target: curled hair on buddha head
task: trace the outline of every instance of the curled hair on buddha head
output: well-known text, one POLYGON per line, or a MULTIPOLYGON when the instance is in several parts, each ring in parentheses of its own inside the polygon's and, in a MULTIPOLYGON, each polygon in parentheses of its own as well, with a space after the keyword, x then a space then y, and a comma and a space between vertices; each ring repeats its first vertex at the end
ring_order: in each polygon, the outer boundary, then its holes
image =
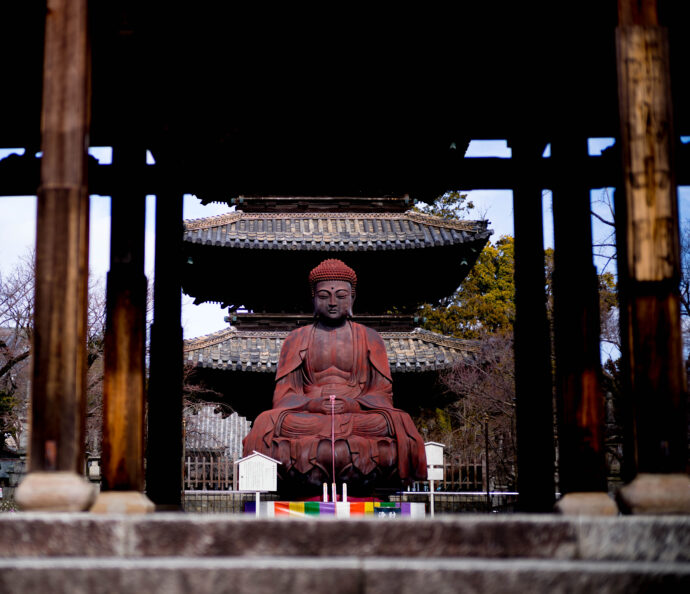
POLYGON ((349 282, 352 288, 352 296, 355 296, 357 280, 356 273, 342 261, 337 259, 326 259, 311 271, 309 275, 309 280, 312 298, 315 294, 315 287, 318 282, 328 280, 344 281, 349 282))

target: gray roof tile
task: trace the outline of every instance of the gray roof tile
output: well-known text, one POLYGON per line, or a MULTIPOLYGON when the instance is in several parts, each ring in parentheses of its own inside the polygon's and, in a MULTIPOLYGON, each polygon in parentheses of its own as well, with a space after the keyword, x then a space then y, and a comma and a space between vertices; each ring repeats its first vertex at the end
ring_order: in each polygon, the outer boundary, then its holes
POLYGON ((464 221, 443 219, 414 211, 399 213, 341 213, 337 212, 315 213, 288 213, 282 212, 248 213, 236 211, 222 215, 185 221, 185 241, 198 244, 259 249, 271 249, 282 246, 290 246, 295 249, 328 251, 335 250, 387 250, 454 245, 489 237, 488 221, 464 221))
MULTIPOLYGON (((184 357, 186 362, 202 367, 235 371, 241 370, 274 373, 281 348, 288 331, 272 330, 259 331, 239 330, 233 327, 205 336, 186 340, 184 346, 184 357)), ((444 369, 457 360, 465 357, 478 349, 473 342, 448 337, 420 329, 407 332, 379 332, 385 343, 392 372, 430 371, 444 369)))

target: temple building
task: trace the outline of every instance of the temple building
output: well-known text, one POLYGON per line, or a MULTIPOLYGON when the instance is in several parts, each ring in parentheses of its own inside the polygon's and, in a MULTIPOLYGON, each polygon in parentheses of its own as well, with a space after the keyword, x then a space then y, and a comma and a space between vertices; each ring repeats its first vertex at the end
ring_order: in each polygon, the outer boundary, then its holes
POLYGON ((356 270, 359 279, 353 319, 378 331, 384 340, 392 373, 395 405, 413 414, 421 409, 441 405, 444 393, 438 384, 438 372, 476 349, 474 343, 423 330, 415 313, 421 303, 433 303, 454 292, 471 269, 492 232, 487 222, 444 219, 414 211, 409 198, 244 197, 228 202, 234 209, 224 215, 185 221, 183 290, 198 303, 217 302, 229 312, 225 320, 230 325, 212 334, 184 341, 184 360, 197 368, 196 378, 223 395, 224 401, 240 414, 252 419, 272 405, 275 372, 283 340, 293 328, 312 323, 312 304, 307 278, 309 271, 326 257, 337 257, 356 270))
MULTIPOLYGON (((524 512, 551 512, 557 499, 560 512, 590 514, 592 495, 612 512, 606 486, 598 285, 593 258, 591 190, 614 187, 624 449, 619 509, 627 513, 689 513, 687 381, 680 313, 679 187, 690 184, 690 87, 687 83, 689 3, 664 0, 583 1, 564 17, 555 2, 536 7, 517 3, 498 11, 492 3, 465 3, 448 11, 373 10, 324 16, 325 27, 289 8, 244 15, 237 2, 170 10, 169 3, 54 0, 3 4, 3 22, 11 23, 0 40, 7 63, 4 95, 0 147, 22 153, 0 161, 0 195, 37 196, 34 337, 32 346, 31 409, 28 475, 15 499, 27 510, 83 511, 92 507, 92 488, 83 478, 86 383, 86 335, 91 195, 111 197, 110 251, 104 348, 102 506, 124 494, 140 509, 179 510, 181 502, 182 365, 181 286, 200 300, 227 304, 234 333, 254 331, 246 323, 265 313, 266 332, 279 331, 279 314, 298 316, 310 301, 296 269, 288 279, 286 266, 310 268, 309 256, 336 255, 364 273, 355 311, 362 315, 412 315, 399 298, 427 300, 449 293, 471 264, 472 237, 488 232, 408 214, 388 200, 345 199, 349 196, 400 196, 428 202, 449 188, 512 190, 515 245, 515 398, 519 507, 524 512), (183 249, 182 204, 185 193, 210 198, 236 196, 241 213, 195 224, 183 249), (154 314, 147 342, 146 196, 156 196, 154 314), (549 324, 544 273, 544 189, 551 191, 554 246, 553 325, 549 324), (511 158, 466 158, 472 139, 507 140, 511 158), (298 199, 244 200, 242 196, 331 196, 344 203, 331 210, 298 199), (110 163, 88 160, 87 147, 112 147, 110 163), (590 153, 590 139, 615 139, 607 156, 590 153), (225 243, 232 225, 246 233, 225 243), (239 316, 242 305, 256 317, 239 316)), ((216 368, 233 342, 207 340, 209 358, 200 344, 187 343, 187 358, 227 377, 240 373, 216 368)), ((271 391, 233 389, 228 394, 259 409, 271 391)), ((247 354, 253 370, 271 351, 247 354)), ((29 529, 37 543, 48 542, 42 530, 29 529)), ((511 537, 504 525, 495 543, 511 537)), ((419 360, 410 348, 410 367, 419 360)))

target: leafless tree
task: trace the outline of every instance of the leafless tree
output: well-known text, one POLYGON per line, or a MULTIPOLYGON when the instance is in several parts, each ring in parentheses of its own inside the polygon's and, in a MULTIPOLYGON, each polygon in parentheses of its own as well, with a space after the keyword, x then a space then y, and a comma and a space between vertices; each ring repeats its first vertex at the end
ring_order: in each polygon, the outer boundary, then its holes
MULTIPOLYGON (((197 370, 192 364, 186 364, 183 368, 183 407, 186 416, 198 414, 203 408, 210 405, 214 406, 214 411, 226 417, 235 412, 229 405, 221 401, 223 395, 207 385, 199 379, 197 370)), ((186 423, 185 430, 186 438, 192 441, 214 441, 214 436, 206 433, 196 423, 186 423)), ((219 443, 218 447, 225 445, 219 443)))
POLYGON ((90 277, 89 282, 89 295, 87 311, 87 345, 86 420, 85 424, 86 452, 91 455, 100 455, 101 449, 103 402, 103 358, 105 334, 105 317, 106 300, 103 280, 90 277))
POLYGON ((29 252, 21 258, 17 265, 4 275, 0 272, 0 327, 5 330, 3 339, 4 344, 0 346, 4 364, 0 368, 0 379, 8 373, 16 366, 29 357, 30 352, 29 345, 31 341, 33 330, 34 291, 33 252, 29 252))
POLYGON ((608 188, 604 188, 601 192, 597 192, 594 196, 591 206, 591 214, 596 223, 598 222, 597 228, 599 232, 595 234, 593 245, 593 255, 598 261, 600 271, 604 272, 614 265, 617 257, 617 251, 615 229, 615 211, 613 198, 608 188))
MULTIPOLYGON (((11 436, 17 445, 24 426, 28 405, 29 366, 33 333, 35 274, 35 253, 29 250, 6 274, 0 275, 0 397, 0 428, 6 436, 11 436)), ((102 401, 102 359, 105 323, 105 294, 102 282, 91 277, 89 284, 89 297, 87 315, 87 435, 87 451, 100 450, 100 441, 102 401)))
POLYGON ((33 329, 34 277, 33 266, 33 253, 29 252, 23 256, 14 267, 4 274, 0 274, 0 450, 4 449, 7 437, 14 442, 11 449, 18 447, 27 412, 28 400, 27 388, 28 384, 30 351, 33 329))
POLYGON ((690 220, 686 220, 681 223, 680 234, 681 268, 680 294, 681 314, 683 321, 684 342, 686 346, 686 350, 689 350, 690 338, 690 220))
POLYGON ((479 342, 479 351, 469 358, 458 361, 441 375, 441 381, 452 396, 452 403, 442 410, 438 409, 433 413, 418 421, 427 439, 446 444, 445 453, 450 457, 479 458, 486 450, 486 431, 488 427, 490 474, 493 484, 515 486, 515 467, 514 363, 512 333, 495 333, 484 336, 479 342))

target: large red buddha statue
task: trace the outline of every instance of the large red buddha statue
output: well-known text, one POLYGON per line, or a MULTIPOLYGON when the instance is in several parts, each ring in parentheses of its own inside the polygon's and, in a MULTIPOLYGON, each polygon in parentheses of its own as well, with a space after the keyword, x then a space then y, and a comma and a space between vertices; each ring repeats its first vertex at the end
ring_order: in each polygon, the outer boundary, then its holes
POLYGON ((283 344, 277 368, 273 408, 260 414, 243 444, 245 456, 255 450, 279 460, 279 488, 282 495, 307 497, 319 494, 323 483, 347 483, 351 495, 369 496, 375 487, 399 487, 414 480, 426 480, 426 461, 423 441, 408 414, 393 407, 391 375, 384 343, 376 331, 351 321, 357 279, 354 271, 339 260, 328 259, 312 270, 309 277, 314 303, 315 323, 291 332, 283 344))

